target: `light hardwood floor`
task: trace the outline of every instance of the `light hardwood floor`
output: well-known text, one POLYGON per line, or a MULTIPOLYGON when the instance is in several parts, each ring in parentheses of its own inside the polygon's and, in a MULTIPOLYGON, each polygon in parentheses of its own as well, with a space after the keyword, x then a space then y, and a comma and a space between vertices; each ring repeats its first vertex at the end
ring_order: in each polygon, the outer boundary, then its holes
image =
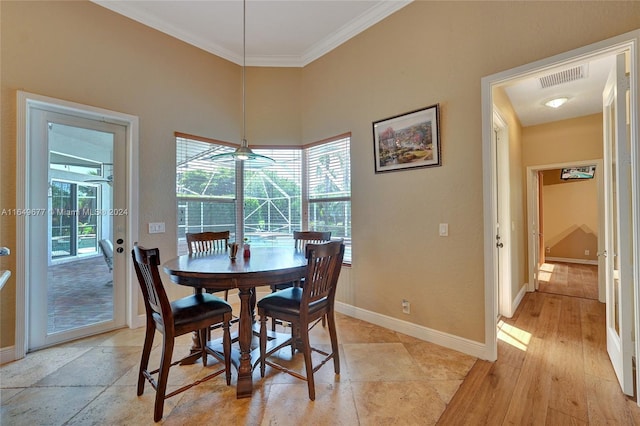
POLYGON ((606 352, 605 331, 605 305, 595 300, 538 292, 526 294, 512 319, 502 319, 499 335, 498 360, 494 363, 478 360, 437 423, 445 425, 640 425, 640 409, 635 402, 622 394, 606 352))
POLYGON ((541 267, 539 271, 539 291, 543 292, 594 299, 598 299, 598 265, 564 263, 562 262, 546 262, 541 267))

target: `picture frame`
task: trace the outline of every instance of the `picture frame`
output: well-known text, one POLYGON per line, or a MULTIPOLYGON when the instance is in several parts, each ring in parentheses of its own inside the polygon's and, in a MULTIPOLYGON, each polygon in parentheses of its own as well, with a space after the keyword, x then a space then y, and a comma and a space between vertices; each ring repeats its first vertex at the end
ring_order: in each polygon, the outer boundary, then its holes
POLYGON ((376 121, 372 123, 374 148, 375 173, 380 173, 420 168, 441 166, 440 117, 440 107, 438 103, 424 108, 376 121))
POLYGON ((573 167, 567 167, 561 169, 561 180, 571 180, 592 179, 594 178, 596 167, 596 165, 587 165, 589 166, 573 167))

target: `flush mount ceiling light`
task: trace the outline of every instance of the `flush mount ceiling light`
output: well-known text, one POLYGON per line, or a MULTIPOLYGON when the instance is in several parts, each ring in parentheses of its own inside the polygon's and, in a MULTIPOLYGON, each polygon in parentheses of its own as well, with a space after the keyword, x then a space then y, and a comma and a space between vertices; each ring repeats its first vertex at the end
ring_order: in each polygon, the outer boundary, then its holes
POLYGON ((568 97, 558 97, 545 102, 544 105, 551 108, 558 108, 564 104, 568 101, 568 97))
POLYGON ((242 76, 242 137, 241 146, 234 151, 210 156, 210 160, 217 162, 234 162, 238 161, 245 162, 252 168, 258 168, 267 166, 272 164, 276 161, 269 157, 254 153, 249 147, 246 138, 246 121, 245 80, 246 56, 246 0, 243 0, 243 53, 242 76))

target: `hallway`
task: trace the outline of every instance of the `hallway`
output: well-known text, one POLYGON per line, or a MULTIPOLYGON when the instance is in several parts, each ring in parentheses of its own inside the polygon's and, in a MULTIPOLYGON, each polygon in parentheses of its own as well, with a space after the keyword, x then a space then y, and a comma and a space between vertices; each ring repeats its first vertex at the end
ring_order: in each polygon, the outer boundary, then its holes
POLYGON ((640 410, 635 401, 625 396, 621 391, 606 351, 605 330, 605 305, 595 300, 538 292, 526 294, 513 318, 499 320, 498 360, 494 363, 478 360, 438 422, 443 425, 570 425, 640 425, 640 410))

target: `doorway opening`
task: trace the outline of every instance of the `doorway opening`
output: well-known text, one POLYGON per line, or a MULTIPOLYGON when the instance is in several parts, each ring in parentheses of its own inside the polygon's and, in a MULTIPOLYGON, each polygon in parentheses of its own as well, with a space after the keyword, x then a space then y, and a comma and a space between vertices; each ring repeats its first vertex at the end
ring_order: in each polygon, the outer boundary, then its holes
POLYGON ((540 291, 571 296, 595 299, 605 303, 604 259, 601 255, 604 250, 605 216, 605 204, 603 194, 603 163, 601 159, 570 162, 527 167, 528 184, 527 189, 528 207, 527 216, 536 220, 531 220, 528 232, 531 237, 529 241, 531 270, 529 291, 540 291), (596 172, 588 179, 562 179, 562 171, 574 167, 592 167, 596 172))
MULTIPOLYGON (((630 153, 621 163, 617 151, 604 155, 604 174, 620 181, 621 176, 611 172, 614 164, 629 166, 628 172, 623 183, 636 182, 613 193, 633 215, 616 222, 609 216, 605 239, 610 231, 612 221, 617 226, 624 226, 624 232, 616 232, 623 235, 637 235, 640 226, 639 173, 635 163, 639 162, 637 109, 638 103, 638 45, 640 41, 640 30, 483 78, 482 85, 483 113, 483 163, 485 168, 484 179, 485 247, 485 327, 487 358, 492 360, 497 358, 496 316, 499 311, 497 294, 503 295, 503 287, 497 288, 501 271, 496 269, 495 225, 499 220, 496 207, 498 195, 491 178, 497 165, 494 156, 495 149, 492 145, 493 135, 493 106, 508 97, 504 93, 507 87, 528 79, 540 80, 543 75, 562 74, 562 70, 580 68, 586 63, 604 58, 614 58, 613 63, 620 64, 620 56, 627 56, 626 68, 629 76, 626 94, 619 89, 620 98, 626 96, 630 120, 627 124, 629 138, 615 144, 629 149, 630 153)), ((639 349, 640 331, 635 328, 635 343, 630 333, 620 332, 621 327, 628 329, 632 326, 633 311, 639 312, 640 303, 639 290, 640 269, 636 262, 633 267, 626 270, 624 283, 619 282, 617 288, 632 292, 627 305, 617 302, 611 303, 607 290, 607 308, 616 314, 607 316, 608 327, 617 332, 608 334, 608 350, 613 365, 631 366, 632 351, 627 350, 634 345, 637 353, 639 349), (609 335, 617 334, 615 345, 609 345, 609 335), (608 323, 613 319, 623 321, 612 328, 608 323)), ((540 242, 540 231, 537 226, 539 219, 528 214, 512 215, 512 220, 517 223, 519 218, 523 225, 520 230, 516 225, 515 234, 526 236, 520 247, 513 248, 519 254, 513 258, 512 265, 518 265, 526 271, 512 287, 513 296, 523 291, 535 291, 538 265, 531 260, 536 251, 543 247, 540 242)), ((509 164, 514 164, 522 170, 521 176, 526 176, 527 182, 511 182, 513 192, 529 190, 534 192, 539 191, 538 185, 532 185, 532 175, 521 169, 527 166, 516 159, 509 164)), ((614 257, 626 259, 627 264, 640 249, 640 240, 635 236, 632 243, 620 246, 614 257)), ((622 390, 627 393, 631 375, 629 368, 624 367, 625 374, 618 374, 622 390)), ((559 159, 543 162, 535 161, 531 163, 536 165, 554 162, 593 159, 583 153, 581 157, 559 159)), ((623 123, 618 118, 623 114, 617 114, 616 121, 611 119, 612 126, 618 126, 612 133, 616 138, 623 133, 617 131, 623 123)), ((606 125, 606 109, 603 105, 604 87, 599 87, 600 114, 605 113, 604 121, 606 125)), ((525 196, 528 203, 537 197, 525 196)), ((537 211, 527 204, 527 212, 537 211)), ((618 103, 615 111, 624 111, 618 103)))

